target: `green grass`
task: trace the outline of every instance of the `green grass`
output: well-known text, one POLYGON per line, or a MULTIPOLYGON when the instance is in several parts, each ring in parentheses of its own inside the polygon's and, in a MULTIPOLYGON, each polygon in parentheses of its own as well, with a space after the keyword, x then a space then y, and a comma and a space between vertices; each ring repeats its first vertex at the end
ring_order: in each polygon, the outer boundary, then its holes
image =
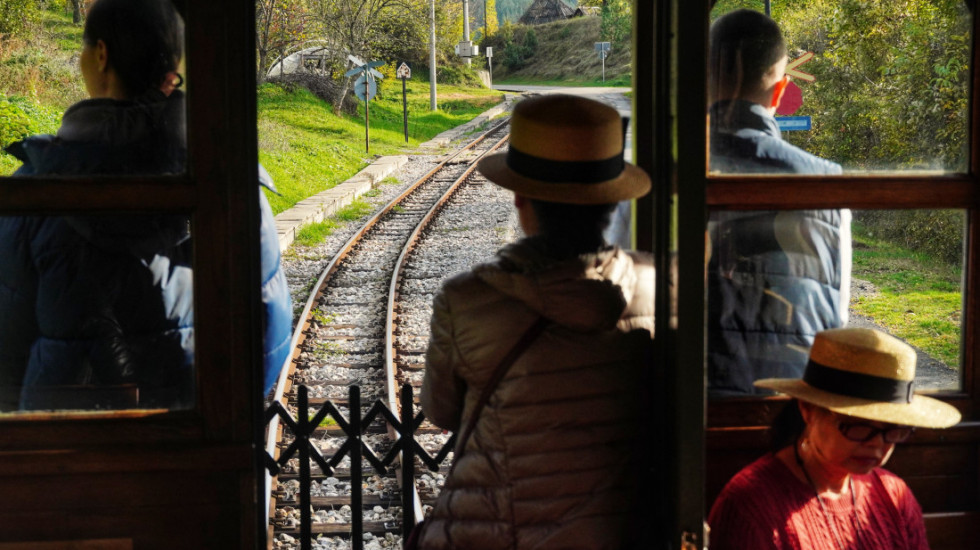
POLYGON ((296 235, 294 242, 299 245, 308 246, 313 246, 325 240, 339 225, 336 221, 329 219, 322 222, 313 223, 302 226, 296 235))
POLYGON ((962 303, 961 282, 961 270, 934 260, 924 254, 913 252, 891 243, 869 237, 860 225, 856 224, 853 229, 854 247, 852 277, 873 283, 881 295, 873 297, 852 297, 851 307, 856 313, 870 317, 894 334, 953 368, 959 368, 960 335, 962 303))
POLYGON ((356 221, 371 213, 374 209, 370 204, 358 199, 338 210, 335 214, 320 222, 304 225, 297 233, 293 243, 304 246, 314 246, 322 242, 343 222, 356 221))
POLYGON ((528 77, 516 77, 499 80, 494 80, 494 85, 532 85, 566 87, 631 87, 631 75, 626 74, 608 78, 603 82, 600 77, 585 79, 568 78, 560 79, 536 79, 528 77))
POLYGON ((297 202, 334 186, 353 176, 377 155, 401 154, 445 130, 465 123, 503 99, 502 94, 481 88, 462 88, 440 85, 438 92, 439 111, 429 111, 429 87, 427 82, 408 82, 409 113, 409 143, 404 141, 401 87, 388 82, 370 104, 370 155, 365 149, 364 103, 360 102, 358 114, 354 116, 334 116, 330 105, 303 88, 288 91, 274 84, 265 84, 258 89, 258 105, 260 161, 270 173, 281 196, 268 195, 274 214, 286 210, 297 202))

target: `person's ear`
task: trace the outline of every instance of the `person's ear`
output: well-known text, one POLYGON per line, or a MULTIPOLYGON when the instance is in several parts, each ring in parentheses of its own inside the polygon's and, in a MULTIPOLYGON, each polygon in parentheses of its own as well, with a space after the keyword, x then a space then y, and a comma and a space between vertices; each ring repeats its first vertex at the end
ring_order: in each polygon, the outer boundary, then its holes
POLYGON ((790 81, 790 77, 785 75, 781 80, 777 81, 774 87, 774 91, 772 100, 771 107, 776 108, 778 107, 788 84, 790 81))
POLYGON ((106 72, 108 68, 108 53, 106 44, 103 40, 99 39, 95 46, 95 58, 97 65, 98 71, 102 73, 106 72))
POLYGON ((809 425, 813 419, 814 415, 816 414, 817 408, 812 404, 808 402, 798 399, 797 402, 800 413, 805 423, 809 425))

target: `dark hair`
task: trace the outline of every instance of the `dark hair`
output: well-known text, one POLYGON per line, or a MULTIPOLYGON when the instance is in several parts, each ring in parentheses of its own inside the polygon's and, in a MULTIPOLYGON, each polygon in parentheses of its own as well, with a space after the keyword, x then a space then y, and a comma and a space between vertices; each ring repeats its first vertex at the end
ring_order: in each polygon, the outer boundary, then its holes
POLYGON ((723 99, 719 94, 737 96, 746 92, 750 93, 758 90, 766 72, 787 53, 786 45, 778 25, 769 17, 762 13, 747 9, 739 9, 722 16, 712 24, 710 32, 709 68, 709 94, 712 100, 723 99))
POLYGON ((531 199, 531 205, 537 219, 538 233, 549 245, 549 251, 558 258, 596 251, 606 244, 602 234, 609 222, 617 203, 595 204, 573 204, 549 202, 531 199))
POLYGON ((770 442, 770 451, 776 452, 786 447, 794 444, 804 432, 806 424, 800 412, 799 407, 798 400, 794 398, 789 401, 773 420, 769 430, 770 442))
POLYGON ((83 40, 88 46, 95 46, 100 39, 105 43, 108 54, 108 62, 120 78, 130 97, 136 97, 150 90, 159 88, 168 73, 176 70, 182 56, 183 40, 183 22, 170 0, 97 0, 90 9, 86 18, 83 40))

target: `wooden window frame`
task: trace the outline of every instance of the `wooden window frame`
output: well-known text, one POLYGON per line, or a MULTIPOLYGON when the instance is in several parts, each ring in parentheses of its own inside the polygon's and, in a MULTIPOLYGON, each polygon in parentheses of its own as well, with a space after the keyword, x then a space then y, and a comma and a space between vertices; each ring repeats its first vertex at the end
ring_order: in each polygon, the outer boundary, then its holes
MULTIPOLYGON (((207 529, 222 532, 221 543, 236 547, 253 547, 265 537, 261 470, 256 442, 262 440, 262 344, 259 254, 258 162, 254 36, 255 2, 173 0, 185 21, 188 162, 185 175, 132 177, 51 177, 5 178, 0 184, 0 214, 151 212, 187 212, 192 218, 194 286, 196 402, 191 409, 174 411, 133 411, 11 415, 0 420, 4 436, 0 452, 0 484, 18 489, 33 477, 121 475, 137 484, 162 472, 211 472, 230 493, 219 498, 232 503, 233 514, 207 529)), ((189 499, 187 506, 216 501, 212 494, 189 499)), ((84 509, 86 502, 58 503, 58 507, 84 509)), ((62 526, 67 538, 76 527, 62 526)))
MULTIPOLYGON (((658 350, 653 367, 665 370, 661 427, 670 451, 660 465, 668 485, 663 505, 668 515, 664 531, 675 548, 683 537, 697 545, 705 543, 704 521, 709 503, 704 503, 706 454, 713 447, 733 449, 744 442, 756 449, 767 425, 785 398, 745 398, 707 402, 705 360, 704 234, 710 209, 796 209, 805 208, 908 209, 915 208, 964 209, 967 213, 967 237, 964 286, 962 349, 962 390, 938 395, 961 410, 965 422, 950 438, 980 441, 980 377, 976 347, 980 330, 978 293, 980 261, 980 99, 980 15, 973 8, 973 33, 970 129, 970 165, 968 173, 932 176, 914 174, 846 175, 827 178, 800 176, 711 176, 707 175, 706 63, 711 0, 696 2, 682 0, 634 1, 636 58, 647 63, 634 66, 637 162, 654 176, 655 190, 648 210, 654 218, 647 243, 657 256, 658 275, 657 288, 657 330, 658 350), (672 282, 676 284, 677 307, 673 310, 668 298, 672 282), (801 185, 821 192, 800 195, 801 185), (751 426, 746 430, 726 430, 726 426, 751 426), (671 261, 677 263, 676 279, 670 272, 671 261), (676 313, 676 325, 667 321, 676 313)), ((944 438, 939 432, 928 437, 944 438)))

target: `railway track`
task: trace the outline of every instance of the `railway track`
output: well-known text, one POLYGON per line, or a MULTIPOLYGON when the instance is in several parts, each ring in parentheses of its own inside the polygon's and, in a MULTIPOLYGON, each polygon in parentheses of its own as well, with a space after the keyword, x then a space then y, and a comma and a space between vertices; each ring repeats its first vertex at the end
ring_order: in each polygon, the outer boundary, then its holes
MULTIPOLYGON (((312 412, 331 401, 340 416, 351 419, 350 386, 360 387, 360 414, 377 401, 398 412, 397 390, 405 381, 417 387, 421 384, 431 299, 444 277, 490 257, 499 245, 512 238, 513 217, 509 193, 485 182, 474 170, 477 160, 506 143, 506 120, 473 140, 469 145, 449 157, 377 212, 344 244, 322 272, 296 324, 290 369, 282 374, 273 399, 296 417, 299 398, 307 401, 312 412), (435 216, 450 201, 444 215, 435 216)), ((314 463, 309 503, 313 538, 349 537, 353 529, 351 506, 363 509, 362 531, 379 548, 400 547, 401 517, 400 485, 395 473, 380 475, 368 466, 352 473, 349 455, 333 464, 329 475, 314 463), (362 502, 352 504, 352 481, 363 488, 362 502)), ((301 498, 299 475, 303 460, 295 457, 288 460, 271 482, 270 525, 277 548, 292 548, 300 532, 301 498)), ((328 421, 316 428, 311 438, 326 462, 343 453, 344 430, 328 421)), ((364 442, 376 456, 383 456, 392 446, 397 436, 380 417, 363 428, 364 442)), ((275 418, 269 423, 267 452, 276 459, 293 444, 292 435, 275 418)), ((423 426, 417 439, 434 456, 450 437, 433 427, 423 426)), ((424 471, 421 482, 423 503, 433 498, 442 480, 441 474, 424 471)))

